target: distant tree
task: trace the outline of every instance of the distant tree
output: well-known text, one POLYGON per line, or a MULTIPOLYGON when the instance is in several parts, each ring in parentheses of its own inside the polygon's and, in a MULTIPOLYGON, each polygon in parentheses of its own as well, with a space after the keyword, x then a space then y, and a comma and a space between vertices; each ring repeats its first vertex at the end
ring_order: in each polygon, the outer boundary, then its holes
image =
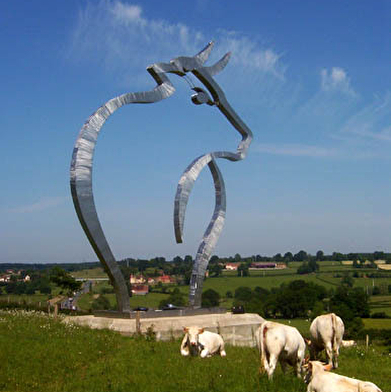
POLYGON ((213 274, 213 277, 217 277, 221 275, 222 273, 222 269, 223 269, 221 265, 217 264, 212 264, 209 268, 210 273, 213 274))
POLYGON ((335 292, 332 296, 330 300, 330 306, 332 311, 338 310, 340 305, 342 304, 346 305, 346 308, 349 309, 348 315, 349 317, 351 311, 351 320, 355 317, 359 317, 366 318, 370 316, 369 307, 368 296, 362 288, 352 288, 344 286, 339 286, 335 292))
POLYGON ((183 259, 179 256, 175 256, 173 260, 174 264, 181 264, 183 261, 183 259))
POLYGON ((234 297, 235 299, 243 302, 247 302, 251 300, 253 294, 251 288, 244 286, 239 286, 235 291, 234 297))
POLYGON ((354 283, 354 279, 351 277, 349 273, 345 273, 341 280, 341 284, 348 287, 353 287, 354 283))
POLYGON ((270 293, 268 290, 259 286, 256 286, 253 291, 253 295, 254 295, 259 298, 263 298, 267 297, 270 293))
POLYGON ((318 250, 320 251, 317 251, 316 256, 316 260, 319 261, 323 261, 324 259, 324 252, 322 250, 318 250))
POLYGON ((317 301, 314 306, 311 313, 311 317, 310 317, 312 320, 321 315, 324 313, 324 303, 321 301, 317 301))
POLYGON ((175 288, 169 296, 169 297, 160 301, 159 308, 162 308, 168 304, 173 304, 173 305, 181 307, 181 306, 185 306, 186 302, 184 294, 177 288, 175 288))
POLYGON ((210 259, 209 264, 218 264, 220 260, 218 256, 217 255, 213 255, 210 259))
POLYGON ((307 254, 304 250, 300 250, 298 253, 293 256, 293 260, 296 261, 304 261, 308 259, 308 255, 307 254))
POLYGON ((376 260, 385 260, 386 258, 386 256, 384 252, 382 251, 375 251, 373 254, 373 259, 376 260))
POLYGON ((54 267, 51 272, 51 275, 50 280, 57 285, 70 292, 72 292, 76 291, 80 289, 82 283, 77 281, 68 273, 64 270, 58 267, 54 267))
POLYGON ((91 306, 92 310, 106 310, 110 309, 110 303, 109 299, 106 296, 102 295, 98 295, 100 296, 93 301, 91 306))
POLYGON ((193 263, 193 257, 190 255, 186 255, 184 259, 185 264, 186 263, 191 263, 189 264, 193 263))
POLYGON ((319 266, 316 261, 315 259, 312 259, 308 261, 308 265, 309 269, 313 272, 317 272, 319 270, 319 266))
POLYGON ((26 286, 24 283, 20 282, 15 282, 11 281, 5 286, 5 290, 7 294, 13 294, 20 295, 25 293, 26 286))
POLYGON ((333 252, 332 256, 332 260, 337 261, 342 261, 346 260, 346 256, 339 252, 333 252))
POLYGON ((293 254, 290 252, 286 252, 284 255, 284 262, 287 264, 293 260, 293 254))
POLYGON ((249 276, 249 270, 248 266, 244 263, 242 263, 238 266, 237 270, 237 274, 242 277, 249 276))
POLYGON ((212 289, 209 289, 202 293, 202 307, 206 307, 207 308, 219 306, 220 298, 220 294, 216 291, 212 289))
POLYGON ((236 263, 237 262, 241 262, 242 259, 240 254, 236 253, 234 257, 236 263))
POLYGON ((273 256, 273 259, 277 262, 281 262, 283 259, 282 255, 280 254, 282 253, 277 253, 277 254, 273 256))
POLYGON ((374 286, 372 290, 372 295, 379 295, 381 294, 381 290, 378 286, 374 286))

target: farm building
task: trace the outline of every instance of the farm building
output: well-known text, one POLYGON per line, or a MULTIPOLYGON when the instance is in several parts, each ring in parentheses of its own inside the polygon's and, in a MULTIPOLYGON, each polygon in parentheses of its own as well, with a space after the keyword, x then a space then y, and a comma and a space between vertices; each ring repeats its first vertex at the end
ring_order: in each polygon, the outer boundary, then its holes
POLYGON ((131 290, 132 294, 135 295, 144 295, 148 294, 149 290, 149 286, 148 285, 138 284, 134 284, 136 285, 132 285, 131 290))

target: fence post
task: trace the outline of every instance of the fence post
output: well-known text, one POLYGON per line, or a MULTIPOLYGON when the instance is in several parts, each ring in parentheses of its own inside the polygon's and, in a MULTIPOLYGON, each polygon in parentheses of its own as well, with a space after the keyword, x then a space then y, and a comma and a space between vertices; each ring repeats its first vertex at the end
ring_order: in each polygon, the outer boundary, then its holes
POLYGON ((367 333, 366 338, 366 347, 368 350, 369 344, 369 336, 367 333))
POLYGON ((140 315, 140 311, 137 311, 136 314, 136 332, 137 334, 141 334, 141 330, 140 315))

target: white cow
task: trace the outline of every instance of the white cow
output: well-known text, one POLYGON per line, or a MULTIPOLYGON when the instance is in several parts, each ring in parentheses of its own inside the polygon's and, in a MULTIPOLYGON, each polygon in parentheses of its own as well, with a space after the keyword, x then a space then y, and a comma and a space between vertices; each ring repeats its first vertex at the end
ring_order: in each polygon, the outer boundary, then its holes
POLYGON ((224 347, 224 343, 223 339, 219 334, 203 330, 205 329, 194 326, 191 327, 185 327, 184 330, 185 334, 181 344, 180 352, 184 357, 189 355, 195 356, 199 355, 203 358, 218 353, 224 358, 226 354, 224 347))
POLYGON ((352 340, 342 340, 341 345, 343 347, 352 347, 357 345, 356 341, 352 340))
POLYGON ((333 365, 334 369, 338 367, 339 348, 341 344, 344 332, 344 324, 340 317, 332 313, 316 317, 311 324, 310 328, 311 340, 309 347, 312 360, 316 359, 318 353, 325 349, 328 360, 328 363, 333 365))
POLYGON ((306 376, 306 381, 309 381, 307 392, 382 392, 374 383, 355 379, 329 372, 332 367, 332 364, 325 365, 318 361, 310 361, 308 365, 308 372, 306 376))
POLYGON ((277 362, 280 362, 283 371, 286 371, 287 364, 293 366, 298 377, 301 377, 306 345, 304 340, 296 328, 270 321, 265 321, 258 329, 256 333, 257 344, 261 355, 261 365, 260 372, 264 370, 268 373, 268 378, 271 379, 276 368, 277 362))

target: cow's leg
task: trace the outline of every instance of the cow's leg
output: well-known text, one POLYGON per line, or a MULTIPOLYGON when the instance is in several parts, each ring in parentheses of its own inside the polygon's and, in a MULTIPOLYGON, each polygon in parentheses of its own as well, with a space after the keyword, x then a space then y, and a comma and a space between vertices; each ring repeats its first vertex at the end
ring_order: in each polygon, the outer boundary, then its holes
POLYGON ((325 347, 326 355, 328 362, 328 364, 333 364, 333 351, 332 346, 330 341, 329 343, 327 343, 325 347))
POLYGON ((283 373, 285 374, 287 370, 288 365, 287 362, 283 361, 280 362, 283 373))
POLYGON ((336 347, 334 352, 333 353, 333 368, 338 368, 338 363, 339 349, 340 348, 336 347))
POLYGON ((312 360, 316 360, 317 356, 317 350, 314 343, 312 343, 309 347, 310 358, 311 362, 312 360))
POLYGON ((296 361, 295 368, 295 372, 298 378, 302 378, 303 373, 303 369, 302 364, 303 366, 303 360, 300 358, 299 357, 296 361))
POLYGON ((305 348, 303 352, 300 348, 297 353, 295 368, 296 375, 300 378, 302 378, 304 374, 304 369, 303 369, 305 353, 305 348))
POLYGON ((201 352, 200 354, 201 358, 204 358, 208 356, 209 352, 207 348, 204 348, 201 352))
POLYGON ((267 359, 266 356, 262 356, 261 361, 261 365, 259 371, 259 373, 262 373, 266 371, 268 374, 269 370, 269 364, 267 359))
POLYGON ((268 378, 271 379, 272 379, 273 375, 274 372, 278 361, 278 357, 274 355, 270 355, 269 362, 268 370, 267 368, 266 370, 268 374, 268 378))

